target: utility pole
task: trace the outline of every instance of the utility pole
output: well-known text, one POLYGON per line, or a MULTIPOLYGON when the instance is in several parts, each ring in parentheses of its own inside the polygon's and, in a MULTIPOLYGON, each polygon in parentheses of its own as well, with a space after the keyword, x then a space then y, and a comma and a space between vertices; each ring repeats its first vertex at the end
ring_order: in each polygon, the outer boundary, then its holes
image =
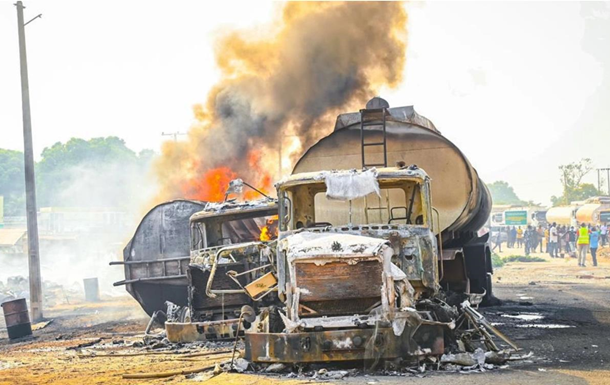
POLYGON ((604 170, 607 174, 607 176, 606 180, 608 185, 607 194, 608 195, 610 196, 610 168, 599 168, 597 169, 598 175, 598 189, 601 193, 601 184, 602 182, 600 176, 600 172, 602 172, 603 174, 604 170))
POLYGON ((162 132, 161 135, 164 136, 173 136, 173 139, 176 143, 178 135, 186 135, 186 133, 178 132, 168 133, 162 132))
POLYGON ((23 125, 24 137, 24 154, 25 176, 27 223, 28 255, 30 298, 30 310, 33 321, 40 321, 43 317, 42 300, 42 294, 37 217, 37 212, 35 182, 35 175, 33 155, 33 146, 31 124, 29 89, 26 52, 25 33, 24 28, 28 23, 41 16, 41 14, 24 24, 23 8, 25 8, 20 0, 16 4, 17 10, 20 65, 22 96, 23 125))
POLYGON ((597 180, 598 178, 597 185, 597 189, 600 193, 601 191, 601 184, 600 173, 600 169, 597 169, 597 180))

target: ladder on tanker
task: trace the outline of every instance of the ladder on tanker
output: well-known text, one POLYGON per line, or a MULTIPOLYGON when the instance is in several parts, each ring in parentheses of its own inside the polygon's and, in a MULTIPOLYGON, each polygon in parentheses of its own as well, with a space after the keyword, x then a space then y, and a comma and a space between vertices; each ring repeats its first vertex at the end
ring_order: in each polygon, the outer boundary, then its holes
MULTIPOLYGON (((388 113, 387 108, 383 107, 384 108, 364 109, 360 110, 361 151, 362 161, 362 168, 365 169, 373 167, 387 167, 387 142, 386 119, 388 113), (383 147, 383 162, 373 163, 375 162, 368 163, 366 157, 366 151, 367 147, 383 147), (367 142, 366 140, 365 127, 381 127, 382 135, 382 141, 377 141, 367 142)), ((369 132, 375 132, 373 129, 369 132)), ((378 153, 373 154, 378 156, 378 153)))
MULTIPOLYGON (((378 108, 364 109, 360 110, 361 155, 362 157, 362 168, 366 169, 374 167, 387 167, 387 142, 386 119, 388 112, 386 107, 378 108), (366 150, 368 148, 382 147, 383 151, 383 162, 367 162, 366 150), (381 127, 382 135, 382 141, 366 141, 365 127, 381 127)), ((375 212, 378 216, 380 224, 382 220, 382 212, 386 210, 389 217, 390 206, 388 192, 383 190, 382 197, 365 197, 365 217, 366 223, 371 223, 370 213, 375 212), (377 206, 371 207, 371 203, 369 199, 376 201, 377 206)), ((379 158, 380 153, 368 154, 373 155, 379 158)), ((377 130, 371 130, 368 132, 374 132, 377 130)))

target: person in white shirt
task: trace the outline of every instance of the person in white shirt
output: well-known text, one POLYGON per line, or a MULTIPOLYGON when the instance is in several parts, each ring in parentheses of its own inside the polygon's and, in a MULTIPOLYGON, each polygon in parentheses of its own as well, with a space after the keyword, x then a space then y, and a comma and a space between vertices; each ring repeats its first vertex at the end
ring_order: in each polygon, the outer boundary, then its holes
POLYGON ((600 231, 601 241, 602 247, 605 246, 608 240, 608 228, 607 223, 605 223, 600 227, 600 231))
POLYGON ((558 234, 557 229, 555 221, 551 226, 550 230, 549 231, 549 245, 548 249, 549 253, 552 258, 558 258, 559 256, 558 243, 558 234))

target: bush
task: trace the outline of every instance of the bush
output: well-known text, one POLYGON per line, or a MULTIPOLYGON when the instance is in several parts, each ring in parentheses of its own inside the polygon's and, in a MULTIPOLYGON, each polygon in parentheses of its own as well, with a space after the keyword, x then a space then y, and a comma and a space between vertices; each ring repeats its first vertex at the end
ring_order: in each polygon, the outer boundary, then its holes
POLYGON ((499 268, 510 262, 547 262, 544 258, 539 257, 525 256, 517 255, 513 255, 502 258, 498 254, 494 253, 491 255, 492 263, 493 268, 499 268))
POLYGON ((494 253, 493 253, 491 257, 492 263, 493 268, 498 268, 503 266, 505 262, 504 261, 498 254, 494 253))
POLYGON ((545 258, 540 257, 524 256, 516 255, 512 255, 503 258, 503 262, 505 263, 514 262, 546 262, 545 258))

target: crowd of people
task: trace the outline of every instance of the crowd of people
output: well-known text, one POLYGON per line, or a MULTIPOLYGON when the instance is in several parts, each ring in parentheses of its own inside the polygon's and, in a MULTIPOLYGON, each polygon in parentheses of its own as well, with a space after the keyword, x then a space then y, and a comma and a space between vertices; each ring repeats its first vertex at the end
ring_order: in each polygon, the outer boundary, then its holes
POLYGON ((583 223, 575 227, 552 223, 544 226, 540 225, 536 227, 531 225, 525 226, 509 226, 503 227, 492 237, 493 251, 497 248, 502 252, 502 243, 506 242, 507 248, 524 248, 526 256, 539 249, 540 253, 546 252, 553 258, 560 258, 567 254, 578 258, 578 266, 586 266, 586 259, 589 252, 592 258, 593 266, 597 266, 597 249, 604 246, 608 243, 609 229, 607 223, 597 226, 583 223))

